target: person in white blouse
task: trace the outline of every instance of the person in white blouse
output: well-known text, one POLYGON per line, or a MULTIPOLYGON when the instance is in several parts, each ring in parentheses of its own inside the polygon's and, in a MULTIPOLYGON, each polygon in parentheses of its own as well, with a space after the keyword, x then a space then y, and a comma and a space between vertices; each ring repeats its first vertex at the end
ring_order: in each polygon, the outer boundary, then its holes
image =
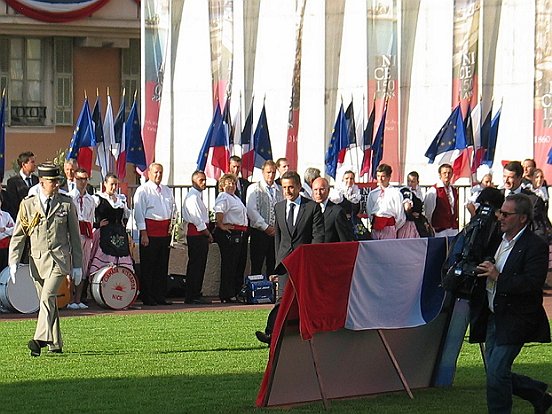
POLYGON ((107 266, 114 265, 127 267, 133 270, 133 263, 130 253, 129 239, 126 229, 126 223, 130 214, 126 201, 126 195, 118 193, 119 183, 118 177, 112 173, 108 173, 105 178, 103 183, 105 190, 94 195, 95 207, 95 218, 94 227, 92 257, 89 268, 90 276, 107 266))
POLYGON ((182 210, 182 220, 187 223, 187 232, 186 237, 188 249, 188 261, 186 273, 186 282, 185 303, 201 305, 210 303, 202 297, 201 293, 209 250, 209 244, 213 242, 213 237, 208 227, 209 219, 209 214, 206 206, 202 198, 202 194, 206 187, 206 176, 204 172, 200 171, 195 171, 192 175, 192 187, 188 192, 183 203, 182 210))
POLYGON ((140 287, 142 300, 145 305, 171 305, 166 299, 171 236, 171 221, 175 213, 175 203, 171 188, 161 184, 163 173, 163 166, 158 163, 152 163, 148 169, 148 176, 149 180, 138 188, 134 196, 134 216, 137 228, 140 233, 140 287))
POLYGON ((262 169, 263 178, 258 182, 248 187, 246 204, 248 216, 250 221, 250 248, 251 274, 261 274, 263 269, 263 264, 266 264, 266 275, 273 275, 275 266, 274 227, 275 214, 274 216, 274 205, 279 201, 283 200, 283 194, 280 186, 275 183, 276 167, 276 163, 269 159, 263 164, 262 169))
POLYGON ((95 209, 96 205, 93 196, 87 193, 87 186, 89 178, 88 172, 84 168, 79 168, 74 173, 74 179, 76 187, 67 194, 71 196, 76 207, 79 222, 80 238, 83 256, 83 264, 82 268, 83 272, 83 282, 76 286, 72 282, 71 286, 72 296, 72 300, 66 308, 75 310, 89 308, 86 304, 82 302, 82 295, 88 285, 89 269, 89 262, 91 257, 93 228, 95 209))
MULTIPOLYGON (((0 209, 0 269, 5 269, 8 265, 8 250, 11 237, 13 233, 15 223, 13 219, 9 213, 0 209)), ((4 196, 0 192, 0 206, 1 208, 4 201, 4 196)))
POLYGON ((236 302, 236 296, 240 291, 243 284, 243 272, 240 272, 239 259, 243 253, 242 249, 247 249, 246 239, 248 228, 247 213, 247 209, 241 201, 235 194, 237 178, 232 174, 224 174, 219 181, 219 188, 220 192, 215 201, 214 210, 216 219, 215 240, 219 246, 221 257, 221 276, 219 294, 220 299, 222 303, 236 302))
POLYGON ((391 166, 384 164, 380 164, 376 170, 378 187, 370 192, 368 197, 366 210, 371 222, 372 230, 372 239, 376 240, 397 238, 397 232, 405 223, 406 217, 403 205, 403 198, 398 188, 391 186, 390 181, 392 170, 391 166))

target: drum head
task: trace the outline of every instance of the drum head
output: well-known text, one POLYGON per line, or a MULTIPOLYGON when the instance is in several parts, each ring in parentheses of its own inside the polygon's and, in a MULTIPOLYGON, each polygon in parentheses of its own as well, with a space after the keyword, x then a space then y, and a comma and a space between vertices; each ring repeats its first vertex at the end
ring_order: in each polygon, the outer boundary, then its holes
POLYGON ((37 312, 39 308, 39 301, 34 282, 30 274, 29 265, 22 265, 18 267, 16 274, 16 284, 12 283, 9 276, 9 267, 7 267, 0 273, 0 305, 7 309, 26 314, 37 312))
POLYGON ((94 277, 92 293, 98 304, 117 310, 126 308, 132 305, 136 300, 138 293, 138 282, 133 272, 128 268, 121 266, 111 266, 98 271, 94 277))

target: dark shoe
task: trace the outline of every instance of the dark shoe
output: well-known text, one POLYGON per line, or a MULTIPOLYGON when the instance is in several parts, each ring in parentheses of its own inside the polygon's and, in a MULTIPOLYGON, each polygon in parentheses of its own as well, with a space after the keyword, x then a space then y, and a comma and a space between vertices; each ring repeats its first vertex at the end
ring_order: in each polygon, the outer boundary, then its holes
POLYGON ((256 337, 259 341, 267 344, 270 345, 271 339, 271 335, 261 331, 256 331, 255 333, 256 337))
POLYGON ((545 414, 552 406, 552 394, 546 391, 540 401, 536 404, 534 404, 534 410, 535 414, 545 414))
POLYGON ((36 357, 37 357, 41 355, 41 351, 42 345, 39 341, 33 339, 28 342, 28 348, 31 352, 31 356, 36 357))
POLYGON ((157 301, 157 304, 160 305, 165 305, 163 306, 171 305, 174 303, 170 301, 162 300, 164 301, 157 301))
POLYGON ((148 306, 156 306, 157 304, 157 302, 150 300, 144 300, 143 303, 143 305, 148 306))
POLYGON ((47 352, 54 354, 61 354, 63 353, 62 349, 49 349, 49 351, 47 352))
POLYGON ((233 297, 234 298, 221 298, 221 303, 237 303, 237 299, 233 297))

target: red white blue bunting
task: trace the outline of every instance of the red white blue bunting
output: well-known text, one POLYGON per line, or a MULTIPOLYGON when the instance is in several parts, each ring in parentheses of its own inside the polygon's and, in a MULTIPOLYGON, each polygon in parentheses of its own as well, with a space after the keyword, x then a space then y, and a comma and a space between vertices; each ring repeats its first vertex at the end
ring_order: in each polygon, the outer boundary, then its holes
POLYGON ((105 5, 110 0, 6 0, 6 3, 16 11, 26 16, 37 20, 56 23, 73 21, 87 17, 105 5))

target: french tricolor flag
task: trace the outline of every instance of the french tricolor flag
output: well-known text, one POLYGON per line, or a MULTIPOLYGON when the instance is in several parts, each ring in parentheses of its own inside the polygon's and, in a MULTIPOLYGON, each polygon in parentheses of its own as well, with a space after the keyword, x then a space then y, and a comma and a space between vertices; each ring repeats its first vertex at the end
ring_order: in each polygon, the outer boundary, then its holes
POLYGON ((442 265, 446 256, 445 238, 421 238, 310 245, 306 245, 286 258, 283 262, 289 273, 298 305, 301 337, 309 340, 316 332, 331 331, 344 328, 354 330, 406 328, 420 326, 430 322, 440 314, 445 292, 440 286, 442 265))

